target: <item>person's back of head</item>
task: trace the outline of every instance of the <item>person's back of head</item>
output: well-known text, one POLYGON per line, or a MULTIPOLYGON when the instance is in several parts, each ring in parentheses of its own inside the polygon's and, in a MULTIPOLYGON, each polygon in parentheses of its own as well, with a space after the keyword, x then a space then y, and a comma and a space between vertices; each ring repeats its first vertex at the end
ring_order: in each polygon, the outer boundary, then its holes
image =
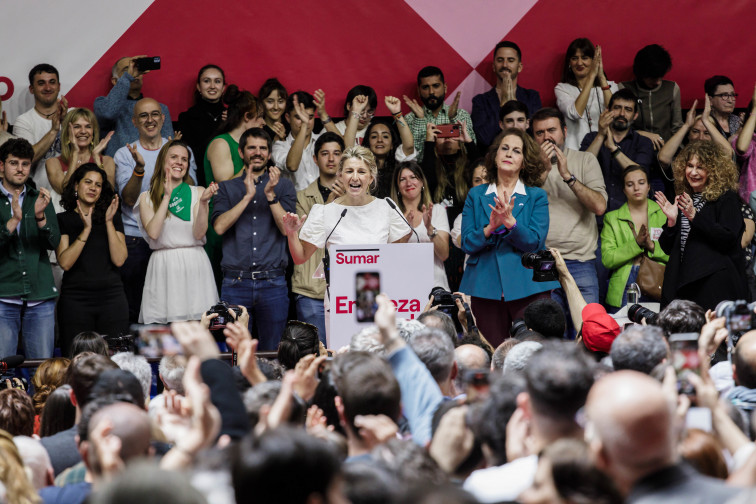
POLYGON ((463 370, 472 369, 486 369, 490 368, 491 359, 488 353, 478 344, 467 343, 459 346, 454 350, 455 358, 460 374, 463 370))
POLYGON ((525 379, 520 374, 510 374, 496 377, 491 384, 488 396, 479 407, 480 411, 474 417, 471 427, 477 438, 488 447, 487 454, 492 459, 488 461, 490 465, 500 465, 507 462, 506 447, 506 426, 517 407, 517 398, 520 393, 525 391, 526 387, 525 379))
POLYGON ((151 463, 145 462, 136 462, 129 465, 118 476, 99 487, 87 500, 90 504, 131 504, 137 501, 141 504, 206 504, 207 500, 203 494, 193 486, 186 475, 176 471, 161 470, 151 463))
MULTIPOLYGON (((268 381, 256 385, 245 392, 243 396, 244 405, 252 426, 256 425, 260 418, 260 411, 264 405, 272 406, 280 392, 282 383, 279 381, 268 381)), ((303 403, 295 398, 292 398, 290 409, 289 417, 283 420, 293 424, 302 423, 305 417, 305 412, 303 407, 303 403)))
POLYGON ((90 418, 87 435, 89 443, 88 467, 97 475, 101 470, 97 457, 98 449, 97 444, 98 440, 92 437, 92 433, 103 421, 107 421, 110 426, 110 435, 120 438, 121 444, 119 456, 127 465, 131 460, 148 456, 151 450, 151 425, 149 417, 145 410, 134 404, 119 401, 110 405, 104 406, 94 413, 90 418))
POLYGON ((612 344, 610 352, 610 356, 614 370, 634 370, 649 375, 653 369, 668 357, 668 347, 662 329, 655 326, 632 326, 620 333, 612 344))
POLYGON ((756 389, 756 331, 749 331, 742 336, 735 347, 732 360, 735 380, 737 385, 750 389, 756 389))
POLYGON ((420 322, 425 326, 442 330, 456 346, 457 338, 457 333, 455 324, 451 317, 446 313, 435 310, 422 313, 416 320, 420 322))
POLYGON ((399 335, 408 344, 413 335, 424 330, 427 327, 416 319, 397 319, 397 328, 399 335))
POLYGON ((231 473, 236 502, 274 502, 290 504, 303 504, 316 501, 327 502, 328 494, 340 474, 340 462, 334 450, 325 442, 309 435, 301 430, 281 427, 264 432, 261 436, 247 436, 235 447, 231 460, 231 473))
POLYGON ((38 439, 27 436, 15 436, 13 440, 25 465, 30 470, 30 480, 34 487, 38 490, 51 484, 53 479, 53 470, 50 458, 45 448, 38 439))
POLYGON ((520 373, 524 372, 530 360, 534 354, 543 348, 543 344, 533 341, 523 341, 512 348, 507 354, 504 362, 502 371, 505 373, 520 373))
POLYGON ((141 355, 137 355, 131 352, 120 352, 113 355, 111 358, 122 370, 130 372, 138 379, 142 389, 143 395, 145 400, 149 399, 152 382, 152 369, 146 358, 141 355))
POLYGON ((550 298, 539 299, 529 304, 525 309, 523 313, 523 318, 527 327, 541 334, 547 338, 561 339, 566 329, 566 321, 563 309, 558 303, 550 298))
POLYGON ((376 462, 392 471, 403 486, 411 486, 422 483, 428 483, 438 485, 448 482, 448 476, 438 465, 425 448, 412 441, 393 438, 379 445, 374 449, 371 455, 376 462))
POLYGON ((431 328, 425 328, 424 330, 413 335, 409 342, 409 346, 428 369, 436 382, 441 383, 447 380, 451 375, 454 363, 454 347, 449 340, 447 335, 440 330, 431 328))
POLYGON ((672 67, 672 61, 669 52, 660 45, 656 44, 652 44, 644 47, 636 53, 633 64, 633 72, 637 80, 662 78, 669 72, 672 67))
POLYGON ((692 301, 678 299, 671 302, 663 309, 659 312, 656 325, 662 328, 668 338, 671 334, 695 332, 699 333, 706 322, 705 311, 701 306, 692 301))
POLYGON ((587 395, 594 382, 593 368, 594 364, 581 348, 570 342, 552 342, 534 354, 529 361, 525 371, 528 394, 533 413, 567 425, 573 426, 576 413, 584 406, 587 395))
POLYGON ((71 400, 71 386, 66 383, 53 391, 48 397, 42 410, 40 418, 40 426, 39 435, 42 437, 47 437, 70 428, 74 426, 76 415, 76 409, 71 400))
POLYGON ((345 493, 351 504, 389 504, 398 503, 398 482, 394 475, 387 469, 379 465, 365 462, 356 462, 343 465, 345 493))
POLYGON ((304 322, 296 321, 289 321, 286 325, 280 341, 277 353, 278 360, 282 365, 288 369, 294 369, 298 361, 302 358, 307 355, 313 354, 318 355, 319 347, 318 331, 316 326, 304 322))
POLYGON ((64 383, 66 373, 71 360, 60 356, 44 360, 37 369, 32 377, 31 382, 34 387, 34 394, 32 398, 34 405, 37 414, 41 414, 44 404, 51 393, 64 383))
POLYGON ((161 380, 166 390, 174 390, 179 394, 184 395, 183 379, 186 363, 186 359, 182 356, 175 355, 177 356, 163 356, 160 361, 158 369, 161 380))
POLYGON ((354 420, 357 415, 376 415, 383 414, 395 421, 399 418, 401 407, 401 394, 398 382, 388 362, 376 355, 362 352, 350 352, 336 356, 331 367, 334 382, 343 406, 343 414, 345 423, 354 434, 358 432, 354 424, 354 420))
POLYGON ((377 326, 373 325, 369 325, 353 335, 350 341, 349 350, 351 352, 363 352, 374 353, 378 355, 385 355, 385 347, 380 341, 380 336, 377 326))
POLYGON ((97 380, 91 390, 90 398, 114 397, 119 400, 131 403, 144 408, 146 399, 144 392, 143 385, 140 381, 132 372, 121 369, 105 370, 98 376, 97 380))
POLYGON ((34 425, 35 409, 31 398, 25 391, 15 388, 6 388, 0 392, 0 429, 4 430, 12 436, 32 436, 34 429, 34 425))
POLYGON ((100 374, 106 370, 118 368, 117 364, 113 362, 110 358, 97 354, 87 353, 78 354, 72 361, 68 369, 65 382, 71 386, 76 403, 79 408, 83 410, 90 398, 90 392, 100 374))
POLYGON ((499 345, 495 350, 492 356, 491 363, 491 371, 503 371, 504 363, 508 354, 520 341, 514 338, 510 338, 499 345))
POLYGON ((71 357, 73 357, 84 352, 90 352, 102 355, 108 357, 109 355, 108 345, 103 336, 96 332, 92 331, 84 331, 75 336, 71 345, 71 357))

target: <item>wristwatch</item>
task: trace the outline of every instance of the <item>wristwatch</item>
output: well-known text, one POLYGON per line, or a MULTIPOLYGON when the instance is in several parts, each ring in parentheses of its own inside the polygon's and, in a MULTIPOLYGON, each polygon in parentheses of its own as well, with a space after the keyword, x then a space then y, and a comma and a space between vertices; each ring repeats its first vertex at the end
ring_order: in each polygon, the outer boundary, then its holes
POLYGON ((616 157, 622 152, 620 147, 618 146, 620 145, 616 145, 616 149, 615 150, 611 152, 611 157, 616 157))
POLYGON ((569 179, 564 180, 565 183, 570 187, 572 187, 572 186, 577 180, 574 174, 572 174, 569 179))
POLYGON ((433 232, 428 234, 429 238, 433 239, 438 233, 436 228, 434 226, 433 231, 433 232))
POLYGON ((276 194, 273 200, 267 200, 268 204, 269 205, 271 206, 279 202, 279 199, 277 195, 276 194))

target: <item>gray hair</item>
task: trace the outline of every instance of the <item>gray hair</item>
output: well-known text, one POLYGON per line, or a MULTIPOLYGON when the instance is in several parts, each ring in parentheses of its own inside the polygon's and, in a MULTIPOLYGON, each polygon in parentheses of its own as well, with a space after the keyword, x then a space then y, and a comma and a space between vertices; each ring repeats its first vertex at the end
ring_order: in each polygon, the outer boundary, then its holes
POLYGON ((436 382, 440 383, 449 378, 453 367, 454 359, 454 347, 444 332, 438 329, 424 327, 423 330, 415 334, 410 338, 409 345, 418 357, 425 365, 428 369, 436 382))
POLYGON ((648 375, 659 364, 668 356, 668 349, 663 329, 654 325, 640 326, 635 325, 630 327, 618 335, 612 344, 610 351, 610 356, 615 370, 634 370, 648 375))
POLYGON ((30 470, 31 474, 30 481, 34 486, 38 490, 46 486, 48 470, 52 470, 51 460, 47 451, 40 441, 27 436, 14 436, 13 441, 16 446, 25 466, 30 470))
POLYGON ((353 352, 358 351, 362 351, 379 355, 384 356, 386 352, 384 345, 379 342, 379 331, 376 325, 369 325, 352 336, 349 347, 349 351, 353 352))
POLYGON ((534 341, 523 341, 511 348, 504 361, 503 370, 504 373, 523 372, 527 366, 533 354, 540 350, 543 346, 542 344, 534 341))
POLYGON ((457 332, 455 324, 452 318, 447 313, 436 310, 425 312, 418 316, 417 320, 427 326, 439 329, 446 333, 452 342, 457 341, 457 332))
POLYGON ((416 320, 412 319, 397 319, 397 328, 401 337, 405 342, 409 343, 412 336, 426 329, 426 326, 416 320))
POLYGON ((143 390, 145 401, 149 400, 150 394, 150 390, 152 383, 152 372, 151 367, 147 360, 144 356, 138 355, 131 352, 120 352, 112 355, 111 360, 117 364, 120 369, 130 372, 136 376, 143 390))
POLYGON ((159 364, 159 373, 165 386, 169 390, 174 390, 178 393, 184 395, 183 381, 182 383, 186 362, 184 356, 163 356, 159 364))

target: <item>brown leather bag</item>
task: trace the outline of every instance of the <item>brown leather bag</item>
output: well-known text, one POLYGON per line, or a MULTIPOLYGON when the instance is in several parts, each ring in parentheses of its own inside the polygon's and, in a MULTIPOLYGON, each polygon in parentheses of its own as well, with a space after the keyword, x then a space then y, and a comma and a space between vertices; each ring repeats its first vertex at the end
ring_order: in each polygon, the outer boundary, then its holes
POLYGON ((666 265, 653 260, 647 256, 643 254, 641 261, 636 282, 640 288, 642 294, 657 301, 661 301, 662 290, 666 265))

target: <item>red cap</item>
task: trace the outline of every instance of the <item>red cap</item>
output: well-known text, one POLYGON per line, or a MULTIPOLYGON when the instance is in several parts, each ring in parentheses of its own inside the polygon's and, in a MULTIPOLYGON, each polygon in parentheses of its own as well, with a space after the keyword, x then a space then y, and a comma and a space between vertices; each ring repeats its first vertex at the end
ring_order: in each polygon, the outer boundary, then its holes
POLYGON ((614 340, 621 331, 619 326, 614 318, 607 314, 606 310, 601 304, 595 303, 591 303, 586 305, 582 311, 582 321, 583 319, 582 334, 583 342, 588 349, 595 352, 603 352, 608 353, 614 340))

